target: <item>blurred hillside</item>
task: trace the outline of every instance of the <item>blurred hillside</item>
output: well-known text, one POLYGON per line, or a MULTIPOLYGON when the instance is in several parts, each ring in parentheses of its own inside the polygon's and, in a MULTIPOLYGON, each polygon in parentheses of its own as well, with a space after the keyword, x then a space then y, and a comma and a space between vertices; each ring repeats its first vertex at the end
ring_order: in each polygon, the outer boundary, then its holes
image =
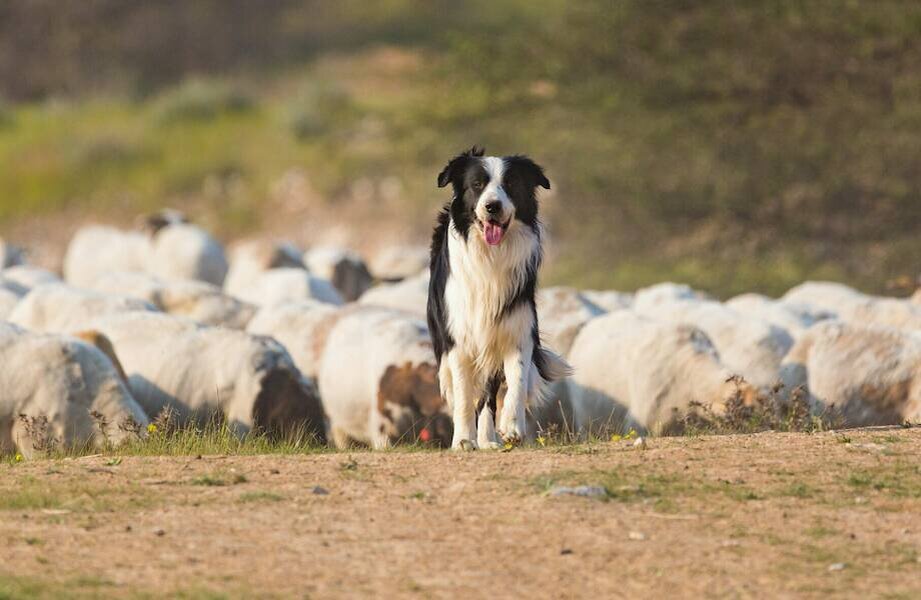
POLYGON ((832 278, 878 292, 897 276, 916 277, 921 267, 921 4, 906 1, 775 2, 607 1, 388 0, 374 3, 277 0, 203 0, 176 3, 34 0, 0 3, 0 223, 17 234, 65 214, 67 223, 96 218, 125 221, 138 212, 167 204, 185 209, 229 238, 259 231, 312 238, 355 225, 350 242, 373 248, 367 228, 384 226, 395 238, 425 241, 433 215, 447 195, 433 183, 447 157, 477 142, 494 153, 527 152, 547 167, 554 189, 543 202, 552 242, 546 281, 628 289, 665 278, 680 279, 725 295, 748 289, 778 293, 803 278, 832 278))

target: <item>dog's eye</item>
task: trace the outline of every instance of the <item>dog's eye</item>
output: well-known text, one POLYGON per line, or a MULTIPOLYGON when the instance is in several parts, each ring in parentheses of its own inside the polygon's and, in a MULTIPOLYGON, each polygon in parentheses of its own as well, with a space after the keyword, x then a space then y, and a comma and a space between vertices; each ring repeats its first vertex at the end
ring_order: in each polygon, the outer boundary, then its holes
POLYGON ((477 192, 481 191, 483 189, 483 185, 482 181, 478 180, 475 180, 472 184, 472 189, 477 192))

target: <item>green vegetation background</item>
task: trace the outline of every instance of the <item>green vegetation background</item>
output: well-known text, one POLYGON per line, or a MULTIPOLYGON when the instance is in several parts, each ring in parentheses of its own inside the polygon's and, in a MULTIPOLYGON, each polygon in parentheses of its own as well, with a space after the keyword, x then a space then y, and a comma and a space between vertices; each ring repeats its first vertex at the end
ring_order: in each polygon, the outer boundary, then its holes
POLYGON ((0 226, 69 209, 85 216, 136 212, 163 205, 189 206, 229 237, 266 225, 266 197, 273 183, 291 167, 303 168, 325 203, 347 202, 356 179, 398 177, 403 184, 390 218, 412 221, 424 232, 444 194, 433 186, 436 172, 451 154, 476 142, 497 153, 528 152, 547 167, 555 188, 544 204, 554 245, 548 281, 627 289, 667 278, 680 279, 724 295, 752 289, 776 294, 804 278, 837 278, 871 291, 883 291, 892 279, 921 272, 921 4, 909 1, 736 1, 392 0, 365 2, 210 0, 162 2, 32 0, 0 3, 0 226))

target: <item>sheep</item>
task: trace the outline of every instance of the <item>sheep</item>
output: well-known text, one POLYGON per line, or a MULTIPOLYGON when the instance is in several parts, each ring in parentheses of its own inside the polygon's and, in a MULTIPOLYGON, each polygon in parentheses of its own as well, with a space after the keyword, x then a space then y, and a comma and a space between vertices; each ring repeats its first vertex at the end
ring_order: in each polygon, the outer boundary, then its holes
POLYGON ((16 282, 7 279, 0 274, 0 319, 7 319, 21 299, 28 293, 28 289, 16 282))
POLYGON ((109 338, 124 369, 133 395, 148 415, 155 416, 167 408, 174 414, 179 425, 203 425, 218 416, 239 436, 256 429, 274 437, 297 433, 313 436, 320 442, 325 442, 325 427, 322 410, 315 387, 302 376, 283 347, 271 338, 249 335, 240 331, 199 325, 190 320, 157 313, 134 312, 105 316, 94 321, 91 326, 109 338))
POLYGON ((301 251, 292 244, 284 242, 280 243, 271 243, 258 240, 248 240, 235 243, 230 250, 230 266, 224 282, 224 288, 225 292, 238 298, 249 289, 261 274, 271 269, 284 268, 306 269, 302 259, 301 251))
POLYGON ((353 301, 359 298, 373 283, 373 278, 361 256, 350 250, 333 247, 319 247, 310 250, 304 254, 304 262, 311 273, 332 282, 345 301, 353 301))
POLYGON ((100 277, 92 286, 95 291, 128 296, 145 300, 161 311, 174 315, 187 317, 200 323, 237 329, 243 329, 256 311, 256 307, 225 294, 218 287, 202 281, 184 280, 162 281, 153 276, 139 273, 110 273, 100 277))
MULTIPOLYGON (((568 287, 552 287, 539 289, 536 300, 542 339, 545 345, 565 357, 569 352, 576 335, 588 321, 607 311, 589 300, 578 290, 568 287)), ((530 407, 527 417, 528 426, 526 438, 533 439, 539 432, 552 431, 567 432, 573 429, 572 411, 566 393, 566 381, 561 379, 551 383, 545 393, 545 401, 530 407)), ((500 391, 500 397, 504 392, 504 384, 500 391)))
POLYGON ((370 289, 359 298, 358 302, 363 305, 370 305, 407 311, 419 316, 425 317, 428 298, 429 272, 426 271, 415 276, 404 279, 398 283, 380 284, 370 289))
POLYGON ((370 270, 374 277, 385 282, 395 283, 417 275, 428 268, 430 259, 430 252, 428 247, 421 245, 399 245, 386 247, 375 253, 371 259, 370 270))
POLYGON ((149 237, 141 233, 124 231, 109 226, 91 225, 79 229, 71 240, 67 248, 63 263, 63 272, 65 280, 71 285, 84 287, 92 284, 100 275, 110 272, 147 272, 151 251, 151 245, 149 237))
POLYGON ((841 320, 860 324, 882 326, 908 330, 921 330, 921 308, 908 300, 868 295, 841 284, 829 282, 807 282, 789 290, 781 299, 785 302, 801 302, 826 310, 834 311, 841 320))
POLYGON ((861 301, 864 297, 862 293, 843 284, 833 282, 817 281, 819 282, 807 281, 792 288, 785 293, 780 300, 785 303, 796 303, 811 306, 837 314, 842 308, 861 301))
POLYGON ((26 254, 23 249, 0 238, 0 268, 4 269, 15 266, 25 264, 26 254))
POLYGON ((841 420, 840 427, 853 427, 900 424, 906 421, 918 422, 921 418, 921 333, 903 332, 888 328, 833 321, 827 321, 813 326, 800 337, 783 361, 781 372, 786 394, 804 385, 813 415, 830 415, 841 420))
POLYGON ((353 440, 377 448, 383 448, 399 442, 429 441, 449 447, 453 430, 446 405, 439 391, 435 358, 427 327, 423 320, 413 315, 387 308, 361 307, 350 311, 339 318, 331 329, 322 357, 318 382, 329 423, 332 440, 338 448, 348 447, 353 440))
POLYGON ((717 348, 723 364, 755 386, 765 391, 773 387, 778 382, 780 362, 793 344, 793 338, 786 330, 757 318, 745 316, 719 302, 708 300, 681 300, 666 302, 637 311, 647 317, 674 324, 686 323, 702 329, 717 348))
POLYGON ((547 346, 565 357, 568 353, 574 339, 581 327, 591 319, 607 312, 586 298, 577 289, 566 287, 550 287, 540 289, 537 294, 536 302, 542 337, 547 346))
POLYGON ((786 330, 795 337, 819 321, 835 317, 834 313, 815 308, 809 305, 789 302, 781 302, 760 294, 746 293, 732 298, 726 302, 726 306, 748 317, 760 319, 786 330))
POLYGON ((28 456, 57 442, 66 447, 81 447, 89 444, 100 447, 107 443, 120 443, 135 432, 142 436, 149 419, 132 397, 123 379, 107 356, 91 344, 76 338, 28 332, 11 323, 0 323, 0 420, 0 452, 8 453, 17 450, 28 456))
POLYGON ((330 281, 312 275, 304 269, 292 268, 274 268, 266 271, 257 276, 250 286, 246 289, 239 291, 239 298, 258 306, 269 306, 289 301, 313 299, 335 305, 343 304, 342 298, 330 281))
POLYGON ((639 312, 647 312, 653 310, 655 306, 662 304, 685 300, 706 300, 711 298, 706 293, 696 290, 685 284, 678 284, 670 282, 664 282, 637 290, 633 297, 632 307, 639 312))
POLYGON ((626 309, 600 316, 588 322, 577 335, 568 358, 575 371, 567 385, 576 431, 583 435, 605 432, 610 429, 625 431, 633 428, 639 431, 672 432, 678 427, 681 418, 694 410, 694 403, 698 403, 721 415, 729 401, 741 396, 745 403, 753 403, 758 394, 751 385, 734 379, 730 370, 720 360, 717 350, 704 332, 690 325, 653 321, 626 309))
POLYGON ((258 310, 247 326, 246 331, 253 335, 271 336, 285 347, 303 375, 315 382, 319 372, 319 367, 329 330, 345 309, 313 300, 301 300, 263 307, 258 310))
POLYGON ((137 298, 107 294, 75 288, 62 283, 41 285, 28 292, 13 309, 8 318, 10 322, 35 331, 65 333, 82 329, 94 318, 103 315, 135 311, 157 311, 153 305, 137 298))
POLYGON ((222 285, 228 269, 228 265, 222 246, 204 230, 192 224, 174 224, 159 230, 152 238, 149 272, 165 280, 199 280, 218 286, 222 285))
POLYGON ((51 283, 61 283, 61 279, 53 273, 47 270, 36 267, 24 265, 11 266, 0 271, 0 275, 3 279, 17 283, 26 288, 31 289, 40 285, 51 283))
POLYGON ((582 290, 580 294, 590 302, 603 309, 604 311, 609 312, 626 308, 630 308, 633 302, 633 295, 631 294, 612 290, 582 290))
POLYGON ((221 286, 227 271, 227 262, 221 245, 203 229, 190 223, 177 211, 164 210, 152 215, 144 222, 146 233, 120 230, 114 227, 94 225, 81 228, 72 239, 65 255, 63 268, 65 279, 73 285, 87 287, 102 274, 112 272, 147 272, 164 279, 195 279, 221 286))

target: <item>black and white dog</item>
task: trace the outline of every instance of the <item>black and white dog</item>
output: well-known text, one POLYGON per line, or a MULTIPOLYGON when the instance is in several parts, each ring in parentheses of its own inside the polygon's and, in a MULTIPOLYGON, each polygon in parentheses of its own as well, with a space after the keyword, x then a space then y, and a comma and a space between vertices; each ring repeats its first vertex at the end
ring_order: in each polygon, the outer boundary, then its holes
POLYGON ((517 443, 525 438, 526 408, 537 402, 546 383, 567 375, 571 368, 561 357, 541 347, 535 303, 537 276, 542 257, 541 237, 536 188, 551 188, 542 168, 525 156, 486 157, 483 150, 475 147, 451 160, 438 177, 438 187, 453 185, 453 200, 440 213, 432 241, 427 316, 438 366, 440 389, 453 413, 453 448, 498 447, 500 435, 506 442, 517 443), (500 414, 496 415, 496 393, 503 381, 507 388, 500 414))

